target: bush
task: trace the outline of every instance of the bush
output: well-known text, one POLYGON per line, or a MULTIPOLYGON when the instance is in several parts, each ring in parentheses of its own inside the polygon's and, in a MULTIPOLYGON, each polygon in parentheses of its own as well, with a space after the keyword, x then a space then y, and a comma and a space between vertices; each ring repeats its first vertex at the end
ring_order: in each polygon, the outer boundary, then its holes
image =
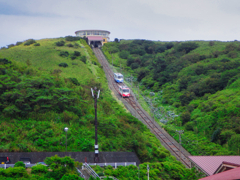
POLYGON ((26 169, 22 167, 17 167, 11 168, 12 167, 5 169, 4 172, 3 171, 5 177, 18 178, 24 177, 27 178, 28 176, 26 169))
POLYGON ((59 41, 55 43, 57 47, 58 46, 64 46, 65 42, 62 40, 63 41, 59 41))
POLYGON ((34 46, 40 46, 40 43, 35 43, 34 46))
POLYGON ((209 46, 212 46, 216 43, 214 41, 210 41, 209 44, 209 46))
POLYGON ((71 43, 66 45, 69 47, 74 47, 74 45, 72 45, 71 43))
POLYGON ((69 55, 68 51, 60 51, 59 56, 64 57, 68 57, 69 55))
POLYGON ((76 56, 72 55, 69 57, 73 60, 77 58, 76 56))
POLYGON ((217 128, 213 133, 211 138, 211 142, 216 142, 218 140, 221 133, 221 129, 219 128, 217 128))
POLYGON ((191 120, 191 115, 189 111, 186 111, 184 112, 180 115, 183 125, 184 124, 191 120))
POLYGON ((33 44, 37 42, 33 39, 31 39, 27 40, 24 44, 25 46, 28 45, 26 46, 33 44))
POLYGON ((188 122, 185 124, 185 129, 189 131, 193 131, 194 129, 194 122, 192 121, 188 122))
POLYGON ((68 64, 66 63, 60 63, 59 66, 62 67, 68 67, 68 64))
POLYGON ((86 60, 87 60, 86 56, 81 56, 80 60, 84 63, 86 64, 86 60))
POLYGON ((74 36, 66 36, 65 39, 67 41, 75 41, 80 40, 80 37, 74 36))
POLYGON ((12 62, 4 58, 2 60, 0 57, 0 64, 11 64, 12 62))
POLYGON ((14 44, 10 44, 6 46, 8 46, 8 49, 15 46, 14 44))
POLYGON ((24 167, 25 168, 26 167, 24 163, 21 161, 19 161, 15 163, 14 167, 24 167))
POLYGON ((31 168, 31 174, 38 174, 47 173, 48 171, 48 167, 44 165, 40 164, 38 165, 36 165, 31 168))
POLYGON ((127 51, 122 51, 119 53, 119 57, 123 59, 127 59, 129 55, 129 52, 127 51))
POLYGON ((81 85, 80 84, 76 78, 69 78, 73 84, 77 85, 81 85))
POLYGON ((74 56, 81 56, 81 53, 78 51, 74 51, 74 56))
POLYGON ((228 57, 230 58, 234 58, 238 57, 238 54, 236 52, 232 51, 228 53, 228 57))
POLYGON ((182 44, 178 45, 176 50, 180 52, 181 51, 186 51, 184 52, 188 53, 193 50, 197 48, 198 46, 199 45, 193 42, 186 42, 184 43, 180 43, 182 44))
POLYGON ((23 43, 24 42, 17 42, 16 44, 17 46, 23 43))

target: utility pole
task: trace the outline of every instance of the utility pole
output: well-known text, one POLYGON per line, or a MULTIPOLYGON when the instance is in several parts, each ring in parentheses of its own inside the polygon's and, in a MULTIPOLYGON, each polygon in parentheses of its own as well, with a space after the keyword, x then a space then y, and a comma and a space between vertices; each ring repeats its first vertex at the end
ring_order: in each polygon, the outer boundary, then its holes
POLYGON ((184 132, 184 130, 180 130, 178 131, 176 130, 177 133, 179 133, 179 156, 181 161, 181 134, 185 133, 184 132))
POLYGON ((99 155, 98 146, 97 129, 97 99, 98 99, 100 94, 100 90, 99 89, 97 93, 97 87, 95 87, 94 90, 91 88, 92 96, 93 97, 95 101, 94 105, 95 109, 95 152, 94 163, 99 163, 99 160, 98 153, 99 155))
POLYGON ((148 179, 149 180, 149 164, 147 164, 147 167, 148 179))

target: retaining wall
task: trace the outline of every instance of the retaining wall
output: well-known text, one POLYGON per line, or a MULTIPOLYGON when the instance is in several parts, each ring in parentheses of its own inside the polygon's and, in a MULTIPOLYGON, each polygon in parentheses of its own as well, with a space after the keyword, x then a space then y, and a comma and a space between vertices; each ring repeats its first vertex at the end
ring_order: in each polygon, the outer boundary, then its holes
MULTIPOLYGON (((11 165, 17 162, 21 158, 31 158, 31 163, 43 162, 46 157, 50 157, 56 155, 60 157, 62 157, 69 156, 77 161, 81 162, 85 162, 85 158, 86 159, 88 163, 94 163, 94 152, 0 152, 0 157, 9 157, 11 161, 11 165)), ((109 162, 135 162, 139 166, 140 162, 137 156, 134 152, 100 152, 99 155, 99 159, 100 163, 109 162)))

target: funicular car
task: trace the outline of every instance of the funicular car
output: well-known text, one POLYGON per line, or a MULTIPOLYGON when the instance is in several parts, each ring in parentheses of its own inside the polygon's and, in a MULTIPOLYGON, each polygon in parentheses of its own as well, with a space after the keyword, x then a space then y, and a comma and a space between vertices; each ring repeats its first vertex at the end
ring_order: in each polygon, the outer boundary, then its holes
POLYGON ((123 80, 123 75, 120 73, 114 73, 114 79, 117 83, 121 83, 125 80, 123 80))
POLYGON ((130 89, 126 86, 119 86, 119 94, 123 97, 130 97, 130 89))

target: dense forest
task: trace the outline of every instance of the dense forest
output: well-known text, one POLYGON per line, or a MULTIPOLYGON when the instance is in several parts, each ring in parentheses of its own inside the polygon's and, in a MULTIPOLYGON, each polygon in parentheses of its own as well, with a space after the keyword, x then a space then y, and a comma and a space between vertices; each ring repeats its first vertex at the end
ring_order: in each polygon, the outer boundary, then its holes
MULTIPOLYGON (((171 171, 180 179, 197 179, 195 171, 187 169, 161 145, 157 138, 151 133, 149 129, 129 113, 123 106, 123 104, 115 99, 108 88, 106 77, 102 68, 95 56, 93 52, 84 39, 68 36, 64 38, 35 40, 31 39, 22 42, 18 42, 0 50, 0 133, 1 137, 0 146, 0 152, 35 152, 46 151, 50 152, 65 151, 66 137, 63 127, 68 127, 69 129, 67 137, 68 151, 94 151, 94 107, 92 98, 90 88, 96 87, 102 91, 98 102, 98 139, 100 151, 128 151, 135 152, 139 158, 141 162, 150 162, 152 163, 161 162, 155 175, 164 179, 168 179, 172 175, 167 175, 171 171)), ((146 174, 142 179, 146 178, 146 174)), ((3 176, 5 172, 2 171, 3 176)))
POLYGON ((173 136, 178 140, 178 136, 174 130, 179 129, 185 130, 183 137, 183 145, 191 154, 198 155, 220 155, 239 154, 240 146, 240 83, 240 42, 236 41, 231 42, 209 41, 164 42, 159 41, 137 40, 121 40, 115 39, 115 42, 108 43, 103 48, 106 58, 120 71, 128 76, 134 75, 135 84, 139 85, 142 94, 152 99, 153 105, 156 108, 161 109, 160 117, 155 119, 173 136), (171 113, 176 116, 170 116, 171 113))

